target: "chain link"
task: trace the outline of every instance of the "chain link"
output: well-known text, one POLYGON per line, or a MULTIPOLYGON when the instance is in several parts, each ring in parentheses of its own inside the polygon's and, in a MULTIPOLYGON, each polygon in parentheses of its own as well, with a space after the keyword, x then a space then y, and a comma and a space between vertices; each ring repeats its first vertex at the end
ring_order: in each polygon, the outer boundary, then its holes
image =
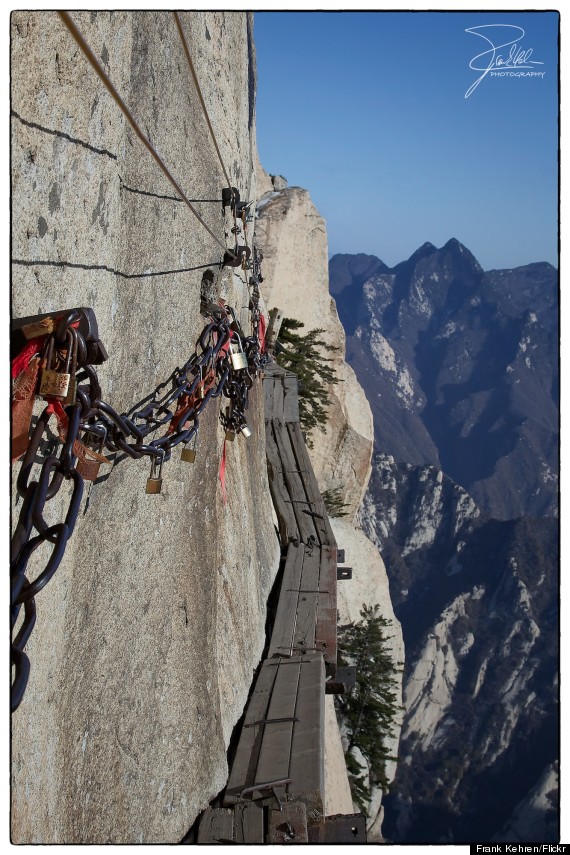
POLYGON ((64 410, 67 424, 58 455, 52 454, 42 458, 40 450, 47 434, 51 415, 58 412, 51 398, 37 421, 21 464, 16 489, 23 502, 11 545, 11 601, 13 637, 11 655, 14 669, 11 698, 12 711, 18 709, 29 679, 30 663, 25 648, 36 621, 35 597, 51 579, 59 566, 76 523, 82 499, 84 482, 78 463, 78 443, 88 448, 96 446, 98 456, 104 450, 137 459, 146 456, 161 466, 170 459, 173 447, 191 442, 197 436, 200 416, 211 400, 224 397, 230 402, 227 411, 219 413, 223 428, 236 432, 244 429, 249 392, 255 378, 266 362, 260 335, 260 311, 259 307, 260 255, 254 248, 253 259, 247 264, 251 270, 249 307, 253 333, 245 337, 232 307, 222 304, 208 306, 209 321, 199 336, 193 353, 182 367, 175 369, 170 378, 148 397, 125 413, 120 413, 102 398, 97 373, 89 362, 87 347, 81 334, 71 326, 76 317, 70 312, 59 321, 56 330, 45 338, 44 354, 51 343, 63 362, 67 356, 64 342, 73 341, 77 362, 75 403, 64 410), (72 482, 71 494, 63 522, 49 525, 44 518, 45 504, 57 495, 64 481, 72 482), (50 544, 51 553, 45 567, 33 581, 27 575, 28 562, 41 544, 50 544), (230 344, 246 354, 246 366, 234 368, 230 344), (38 480, 30 480, 35 462, 42 464, 38 480))

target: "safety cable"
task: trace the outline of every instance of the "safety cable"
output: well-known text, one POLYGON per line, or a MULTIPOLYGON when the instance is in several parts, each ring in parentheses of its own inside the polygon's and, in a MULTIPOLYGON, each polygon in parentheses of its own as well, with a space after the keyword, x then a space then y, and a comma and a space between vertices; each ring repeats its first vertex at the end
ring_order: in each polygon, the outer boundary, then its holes
POLYGON ((237 243, 238 228, 237 225, 237 217, 234 192, 228 172, 225 167, 204 100, 201 90, 196 72, 191 58, 181 21, 177 12, 173 10, 173 13, 186 57, 191 75, 193 79, 205 119, 209 129, 227 184, 231 191, 232 204, 231 207, 233 213, 234 223, 234 234, 236 238, 236 247, 237 243))
POLYGON ((113 98, 140 140, 147 149, 172 185, 176 190, 191 211, 225 253, 235 259, 237 255, 224 244, 213 232, 193 206, 161 157, 140 128, 136 120, 121 97, 108 76, 67 11, 58 11, 59 16, 113 98))
POLYGON ((173 13, 184 50, 191 75, 193 79, 205 118, 227 183, 228 188, 232 186, 228 172, 225 167, 209 116, 196 73, 191 57, 181 22, 177 11, 173 11, 173 13))

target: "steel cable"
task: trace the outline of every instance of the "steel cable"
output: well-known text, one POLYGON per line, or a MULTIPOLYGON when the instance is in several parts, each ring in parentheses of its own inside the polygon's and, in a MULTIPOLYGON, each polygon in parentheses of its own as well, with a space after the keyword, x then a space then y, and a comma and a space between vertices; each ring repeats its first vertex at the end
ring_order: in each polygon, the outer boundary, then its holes
POLYGON ((194 66, 191 57, 179 15, 177 11, 173 11, 173 13, 186 57, 191 75, 193 79, 205 118, 216 150, 228 187, 232 186, 230 178, 223 161, 220 151, 209 116, 194 66))
POLYGON ((126 104, 118 92, 71 17, 67 11, 59 11, 58 14, 83 53, 119 107, 125 117, 138 137, 187 206, 220 247, 228 254, 235 259, 237 257, 214 233, 193 206, 159 154, 143 132, 126 104))

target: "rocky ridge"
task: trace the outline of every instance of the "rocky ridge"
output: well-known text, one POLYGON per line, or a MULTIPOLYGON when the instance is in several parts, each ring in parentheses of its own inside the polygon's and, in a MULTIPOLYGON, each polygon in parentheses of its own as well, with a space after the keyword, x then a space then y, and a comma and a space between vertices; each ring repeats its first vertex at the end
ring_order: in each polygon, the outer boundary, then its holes
POLYGON ((439 250, 427 242, 407 260, 391 269, 372 256, 334 256, 330 263, 331 286, 347 336, 347 358, 363 385, 373 408, 377 448, 400 462, 435 465, 464 487, 483 509, 501 520, 529 513, 537 516, 557 514, 558 428, 558 272, 549 264, 535 264, 512 270, 484 272, 472 254, 454 238, 439 250))
POLYGON ((494 839, 503 825, 526 840, 541 839, 545 827, 556 837, 556 764, 559 748, 557 734, 558 611, 557 520, 526 517, 506 522, 487 517, 463 489, 434 467, 399 464, 387 455, 376 455, 368 492, 359 516, 363 528, 379 548, 386 563, 395 613, 402 624, 406 654, 403 697, 405 712, 400 748, 400 763, 386 806, 385 833, 390 840, 413 842, 463 842, 494 839), (534 792, 533 822, 516 804, 530 798, 534 792), (542 776, 548 765, 550 801, 545 800, 542 776))

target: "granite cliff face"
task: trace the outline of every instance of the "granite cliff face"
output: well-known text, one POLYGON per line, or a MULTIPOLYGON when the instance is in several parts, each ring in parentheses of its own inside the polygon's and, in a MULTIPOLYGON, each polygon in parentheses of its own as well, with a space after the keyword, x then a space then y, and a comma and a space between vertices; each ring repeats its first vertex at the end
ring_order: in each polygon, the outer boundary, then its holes
MULTIPOLYGON (((195 465, 182 464, 176 452, 164 469, 161 495, 145 495, 148 461, 116 460, 84 498, 76 528, 56 575, 37 598, 38 620, 27 647, 32 665, 29 687, 12 721, 12 836, 17 843, 179 843, 199 813, 226 783, 226 751, 233 726, 241 714, 263 646, 266 600, 280 560, 265 470, 263 398, 256 388, 247 414, 254 436, 229 448, 226 475, 229 503, 223 504, 217 478, 224 437, 215 403, 204 412, 195 465)), ((201 264, 218 265, 221 249, 186 208, 139 141, 54 12, 13 12, 12 29, 13 316, 17 317, 79 306, 93 307, 110 360, 98 370, 104 398, 121 413, 150 393, 189 357, 206 320, 200 315, 201 264)), ((73 12, 75 21, 146 133, 192 199, 220 199, 225 180, 204 119, 171 12, 97 12, 73 12)), ((242 13, 198 12, 180 15, 223 159, 244 199, 255 196, 255 72, 251 17, 242 13)), ((243 327, 249 330, 247 286, 230 270, 220 283, 220 295, 238 309, 243 327)), ((201 203, 198 210, 223 243, 228 228, 217 204, 201 203)), ((50 520, 63 520, 70 494, 65 485, 50 505, 50 520)), ((47 550, 41 549, 32 574, 48 559, 47 550)))
POLYGON ((306 329, 324 328, 323 339, 339 350, 329 355, 340 382, 329 387, 330 404, 325 432, 312 431, 313 448, 311 458, 321 490, 339 488, 348 514, 353 518, 363 497, 369 476, 373 434, 372 417, 368 401, 352 370, 345 361, 345 335, 328 288, 328 267, 326 225, 311 201, 308 191, 297 187, 269 191, 258 201, 256 229, 259 245, 264 255, 264 275, 263 292, 268 308, 279 307, 286 316, 302 321, 306 329))
POLYGON ((484 272, 469 251, 454 239, 440 249, 426 243, 406 261, 390 269, 374 256, 336 256, 330 263, 331 286, 347 335, 347 355, 371 401, 375 419, 375 450, 372 474, 358 520, 380 550, 387 568, 394 611, 402 624, 406 653, 401 759, 390 795, 385 800, 387 838, 400 842, 463 842, 481 840, 557 840, 558 498, 558 332, 557 271, 547 263, 512 270, 484 272))

